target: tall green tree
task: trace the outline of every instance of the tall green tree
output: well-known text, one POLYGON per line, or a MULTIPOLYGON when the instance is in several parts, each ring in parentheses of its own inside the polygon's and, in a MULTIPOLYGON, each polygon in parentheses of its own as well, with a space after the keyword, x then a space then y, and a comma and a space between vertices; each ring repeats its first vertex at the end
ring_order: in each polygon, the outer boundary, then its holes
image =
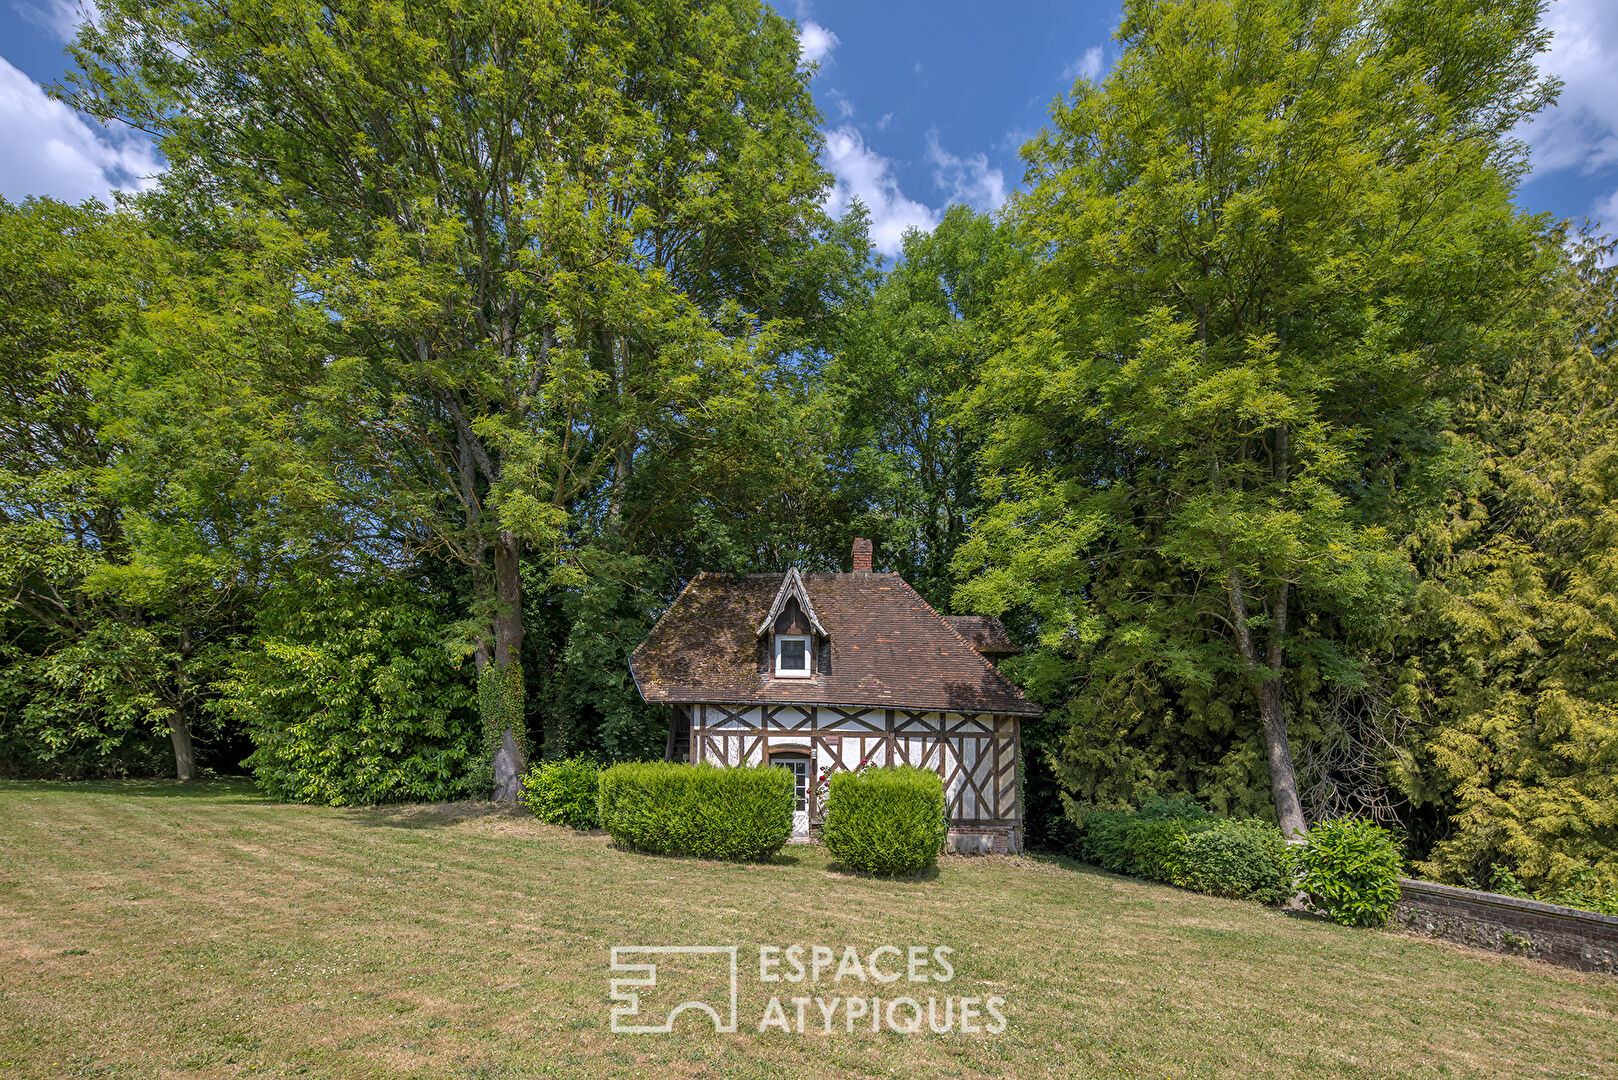
POLYGON ((467 567, 477 600, 468 623, 497 796, 514 799, 525 755, 522 660, 525 550, 550 565, 543 581, 576 582, 581 531, 620 532, 632 476, 660 427, 685 424, 762 376, 779 336, 804 329, 778 326, 797 255, 815 250, 823 224, 816 119, 791 24, 749 0, 714 3, 511 0, 418 4, 393 1, 115 0, 77 39, 74 104, 154 133, 171 166, 168 189, 222 202, 256 222, 261 247, 300 254, 299 291, 332 318, 321 401, 351 507, 403 543, 467 567))
MULTIPOLYGON (((1613 251, 1584 241, 1537 295, 1521 350, 1478 381, 1461 405, 1459 421, 1470 452, 1438 519, 1412 539, 1424 576, 1424 618, 1412 650, 1423 671, 1433 718, 1408 781, 1412 796, 1441 810, 1441 829, 1425 870, 1442 878, 1488 885, 1498 865, 1535 888, 1556 890, 1592 871, 1618 889, 1618 563, 1618 268, 1601 264, 1613 251)), ((1560 236, 1547 243, 1560 256, 1560 236)))
POLYGON ((1010 209, 1037 262, 1012 288, 1007 347, 992 361, 971 406, 984 437, 994 500, 957 558, 960 603, 993 613, 1021 605, 1040 619, 1043 644, 1069 663, 1043 669, 1046 682, 1065 679, 1072 765, 1109 741, 1123 748, 1114 771, 1148 783, 1169 769, 1182 696, 1229 749, 1221 756, 1180 766, 1191 786, 1264 773, 1282 831, 1306 831, 1288 716, 1305 666, 1324 682, 1353 688, 1365 675, 1350 642, 1404 602, 1414 578, 1390 524, 1447 452, 1445 395, 1499 345, 1492 330, 1524 277, 1535 273, 1537 223, 1515 210, 1511 193, 1525 165, 1509 131, 1548 100, 1532 59, 1545 45, 1538 0, 1475 0, 1436 7, 1411 0, 1131 0, 1118 33, 1125 52, 1102 85, 1081 81, 1026 150, 1031 186, 1010 209), (1256 712, 1256 761, 1234 746, 1250 728, 1220 687, 1237 689, 1256 712))
POLYGON ((193 733, 214 677, 222 672, 270 568, 267 558, 293 536, 286 527, 306 510, 321 518, 330 488, 308 464, 286 429, 289 389, 294 396, 305 372, 295 363, 286 371, 284 343, 292 291, 280 268, 258 254, 251 273, 225 259, 190 254, 156 234, 138 214, 38 200, 16 208, 0 203, 0 288, 6 297, 1 357, 7 390, 0 412, 0 567, 10 589, 2 619, 15 654, 7 677, 31 688, 20 714, 45 751, 92 741, 110 751, 125 737, 151 727, 168 735, 180 780, 197 774, 193 733))
POLYGON ((947 608, 953 582, 949 564, 983 502, 975 470, 980 441, 959 416, 962 401, 976 386, 995 343, 996 291, 1015 258, 1010 229, 964 206, 953 206, 931 233, 908 232, 899 260, 864 306, 851 312, 849 330, 825 372, 826 391, 838 397, 842 421, 836 466, 853 516, 835 548, 841 552, 855 533, 875 539, 881 562, 906 576, 934 605, 947 608))

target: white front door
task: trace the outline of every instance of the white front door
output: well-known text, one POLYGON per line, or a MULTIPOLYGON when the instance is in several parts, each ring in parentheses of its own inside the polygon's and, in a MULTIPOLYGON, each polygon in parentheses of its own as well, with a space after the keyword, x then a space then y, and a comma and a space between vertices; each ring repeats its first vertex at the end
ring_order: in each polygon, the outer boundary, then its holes
POLYGON ((808 791, 811 768, 809 757, 805 754, 774 755, 771 759, 772 765, 790 770, 794 777, 795 800, 793 820, 793 838, 806 838, 809 834, 808 791))

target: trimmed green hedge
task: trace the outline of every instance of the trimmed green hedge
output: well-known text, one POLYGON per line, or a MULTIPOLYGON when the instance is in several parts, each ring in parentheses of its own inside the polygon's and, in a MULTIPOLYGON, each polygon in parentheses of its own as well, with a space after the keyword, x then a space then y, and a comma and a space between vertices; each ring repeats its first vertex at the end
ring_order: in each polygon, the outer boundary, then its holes
POLYGON ((597 809, 601 824, 620 845, 642 851, 738 861, 760 861, 777 853, 791 836, 795 794, 792 774, 788 770, 770 767, 721 767, 712 764, 650 763, 620 763, 600 772, 597 809))
POLYGON ((1218 819, 1196 804, 1152 797, 1134 811, 1096 811, 1083 818, 1076 855, 1110 871, 1159 881, 1213 895, 1278 904, 1292 894, 1292 865, 1289 847, 1275 826, 1254 819, 1218 819))
POLYGON ((1126 811, 1097 811, 1086 815, 1080 824, 1081 833, 1075 853, 1078 857, 1113 872, 1146 876, 1139 867, 1136 857, 1127 848, 1130 831, 1140 826, 1163 821, 1178 822, 1188 826, 1192 823, 1212 820, 1212 814, 1195 803, 1165 799, 1158 796, 1149 796, 1138 809, 1126 811))
POLYGON ((1180 875, 1173 883, 1199 892, 1236 899, 1249 899, 1268 904, 1281 904, 1294 893, 1291 848, 1275 825, 1254 819, 1219 819, 1212 827, 1191 833, 1186 838, 1180 875))
POLYGON ((524 776, 522 802, 543 821, 583 830, 599 826, 598 806, 600 766, 594 761, 581 756, 566 759, 540 762, 524 776))
POLYGON ((946 832, 944 791, 941 779, 936 773, 909 766, 873 768, 860 772, 840 772, 831 776, 821 832, 822 841, 830 853, 848 867, 872 874, 912 876, 935 865, 944 843, 946 832))

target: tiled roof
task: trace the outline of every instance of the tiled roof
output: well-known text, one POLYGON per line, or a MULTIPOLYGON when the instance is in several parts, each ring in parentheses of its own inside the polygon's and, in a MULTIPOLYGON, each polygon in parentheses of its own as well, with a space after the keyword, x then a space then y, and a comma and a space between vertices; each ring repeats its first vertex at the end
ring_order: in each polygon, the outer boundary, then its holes
POLYGON ((783 574, 737 575, 704 573, 691 581, 628 660, 642 697, 649 702, 797 703, 1038 716, 1042 711, 1010 683, 897 574, 835 573, 802 575, 803 584, 830 639, 829 662, 808 679, 777 679, 766 673, 757 628, 781 587, 783 574))
POLYGON ((987 657, 994 658, 1015 655, 1021 652, 1020 648, 1013 642, 999 619, 990 616, 970 615, 942 616, 945 621, 980 652, 987 657))

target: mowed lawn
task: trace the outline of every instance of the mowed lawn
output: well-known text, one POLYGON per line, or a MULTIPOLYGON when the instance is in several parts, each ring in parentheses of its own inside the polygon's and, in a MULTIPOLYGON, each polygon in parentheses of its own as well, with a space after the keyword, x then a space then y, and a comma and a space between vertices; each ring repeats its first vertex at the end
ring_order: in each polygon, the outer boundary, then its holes
POLYGON ((738 867, 615 851, 608 842, 477 805, 341 811, 267 803, 243 784, 0 784, 0 1077, 728 1077, 1426 1077, 1618 1076, 1618 980, 1381 932, 1353 931, 1243 903, 1215 900, 1043 858, 947 858, 932 880, 894 883, 835 873, 820 847, 790 848, 779 864, 738 867), (848 1032, 840 1014, 829 1035, 812 1009, 803 1034, 756 1030, 770 993, 873 994, 850 978, 810 990, 756 981, 759 944, 945 946, 953 948, 954 981, 925 992, 1005 997, 1008 1028, 997 1036, 848 1032), (684 1015, 670 1035, 615 1034, 610 1028, 609 948, 645 944, 741 945, 740 1031, 717 1035, 706 1017, 684 1015))

